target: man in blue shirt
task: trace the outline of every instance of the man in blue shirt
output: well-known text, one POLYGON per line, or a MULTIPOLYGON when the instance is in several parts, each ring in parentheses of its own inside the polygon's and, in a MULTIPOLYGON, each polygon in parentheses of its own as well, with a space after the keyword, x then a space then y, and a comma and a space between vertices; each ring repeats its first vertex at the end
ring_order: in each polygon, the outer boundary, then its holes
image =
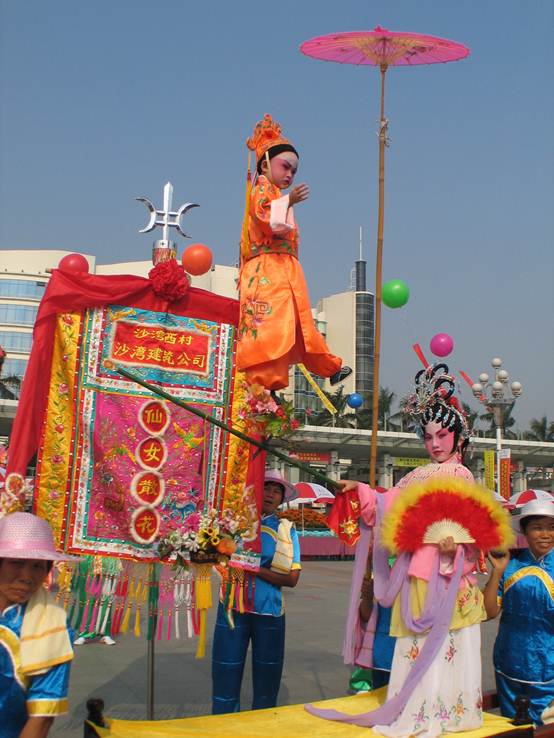
POLYGON ((297 532, 289 521, 279 519, 276 513, 278 506, 296 497, 296 491, 277 471, 267 471, 265 475, 261 528, 262 557, 260 570, 256 574, 253 610, 247 613, 233 612, 234 630, 229 626, 223 605, 219 605, 212 650, 213 714, 219 714, 240 711, 240 692, 248 645, 252 642, 253 701, 252 709, 270 708, 276 705, 284 661, 285 631, 284 604, 281 587, 296 587, 300 573, 300 549, 297 532))

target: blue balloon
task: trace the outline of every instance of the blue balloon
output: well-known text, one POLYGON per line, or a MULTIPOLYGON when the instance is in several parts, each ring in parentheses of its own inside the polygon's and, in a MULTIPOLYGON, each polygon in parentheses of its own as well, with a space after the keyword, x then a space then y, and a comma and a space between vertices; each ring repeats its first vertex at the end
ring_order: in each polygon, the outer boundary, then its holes
POLYGON ((347 396, 347 403, 350 408, 356 409, 362 406, 363 402, 363 397, 358 393, 353 393, 347 396))

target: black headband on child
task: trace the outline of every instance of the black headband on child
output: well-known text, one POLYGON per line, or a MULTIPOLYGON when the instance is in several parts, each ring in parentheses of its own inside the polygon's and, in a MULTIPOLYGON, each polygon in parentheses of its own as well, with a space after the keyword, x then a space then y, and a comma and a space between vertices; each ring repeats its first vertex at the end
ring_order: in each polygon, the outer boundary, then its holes
MULTIPOLYGON (((278 144, 270 148, 267 152, 270 160, 276 156, 282 153, 287 152, 293 152, 299 159, 299 155, 296 149, 292 145, 287 143, 278 144)), ((257 164, 257 173, 261 175, 261 170, 262 164, 265 159, 265 153, 260 159, 257 164)))

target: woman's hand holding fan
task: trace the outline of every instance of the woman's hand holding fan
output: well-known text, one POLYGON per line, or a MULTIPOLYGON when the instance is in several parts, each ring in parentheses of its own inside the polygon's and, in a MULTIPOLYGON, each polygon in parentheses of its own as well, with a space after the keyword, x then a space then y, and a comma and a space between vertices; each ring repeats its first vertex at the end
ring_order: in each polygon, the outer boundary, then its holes
POLYGON ((437 544, 440 553, 451 555, 457 544, 471 544, 482 551, 505 550, 512 544, 514 538, 509 516, 488 490, 463 480, 448 477, 428 479, 425 483, 409 485, 394 501, 384 516, 381 528, 381 542, 390 552, 397 555, 403 552, 411 553, 428 544, 437 544))

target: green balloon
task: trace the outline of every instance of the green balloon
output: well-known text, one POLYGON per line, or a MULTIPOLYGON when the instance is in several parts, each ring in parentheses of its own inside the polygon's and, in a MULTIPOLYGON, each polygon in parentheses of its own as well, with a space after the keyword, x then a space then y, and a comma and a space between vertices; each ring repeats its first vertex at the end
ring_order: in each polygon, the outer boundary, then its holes
POLYGON ((388 308, 399 308, 405 305, 409 298, 409 289, 407 285, 404 281, 397 279, 393 279, 386 283, 382 287, 382 301, 388 308))

